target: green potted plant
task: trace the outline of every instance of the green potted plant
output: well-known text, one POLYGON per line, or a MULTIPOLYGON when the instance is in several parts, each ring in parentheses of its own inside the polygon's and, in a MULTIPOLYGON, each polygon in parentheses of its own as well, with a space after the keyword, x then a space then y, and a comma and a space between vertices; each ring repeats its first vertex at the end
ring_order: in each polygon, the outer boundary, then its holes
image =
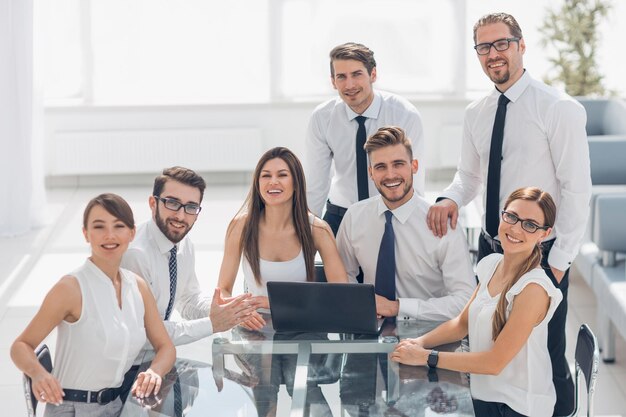
POLYGON ((570 96, 605 96, 610 93, 603 86, 603 75, 599 72, 596 57, 599 36, 598 31, 600 24, 607 16, 611 8, 611 0, 565 0, 559 8, 553 9, 548 9, 542 25, 539 29, 543 36, 542 43, 544 47, 551 46, 557 50, 557 57, 550 57, 549 61, 553 64, 553 69, 544 79, 545 83, 562 86, 570 96))

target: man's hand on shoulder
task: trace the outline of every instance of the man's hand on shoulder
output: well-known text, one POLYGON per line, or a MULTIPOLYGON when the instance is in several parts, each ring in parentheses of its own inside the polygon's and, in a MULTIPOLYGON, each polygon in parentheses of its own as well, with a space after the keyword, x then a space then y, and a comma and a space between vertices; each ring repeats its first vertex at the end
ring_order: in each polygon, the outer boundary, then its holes
POLYGON ((251 314, 255 312, 255 305, 248 302, 251 294, 244 294, 234 297, 226 299, 222 297, 221 290, 216 288, 213 297, 209 314, 214 332, 220 332, 228 330, 237 325, 249 319, 251 314))
POLYGON ((456 229, 459 211, 457 205, 452 199, 444 198, 431 206, 428 212, 426 221, 429 228, 435 236, 442 237, 448 232, 448 219, 450 219, 450 225, 452 229, 456 229))

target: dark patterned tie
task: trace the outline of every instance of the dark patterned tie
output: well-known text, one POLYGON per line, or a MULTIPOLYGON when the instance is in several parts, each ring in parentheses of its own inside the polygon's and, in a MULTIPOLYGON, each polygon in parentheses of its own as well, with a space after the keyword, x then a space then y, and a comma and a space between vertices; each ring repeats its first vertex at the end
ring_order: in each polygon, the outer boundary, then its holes
POLYGON ((490 150, 487 183, 486 210, 485 216, 486 228, 487 233, 492 237, 497 237, 500 216, 499 211, 499 204, 500 180, 502 155, 503 137, 507 105, 510 100, 503 94, 499 97, 495 121, 493 127, 490 150))
POLYGON ((367 156, 363 147, 366 141, 366 134, 365 123, 366 117, 362 116, 358 116, 354 119, 358 122, 358 128, 356 138, 356 160, 357 174, 358 200, 360 201, 369 197, 368 184, 367 161, 367 156))
POLYGON ((170 286, 170 297, 166 311, 164 320, 168 320, 172 311, 176 292, 177 280, 177 270, 176 251, 177 249, 175 245, 169 252, 170 253, 169 264, 170 286))
POLYGON ((375 280, 375 290, 376 294, 380 295, 390 300, 396 300, 396 294, 395 275, 396 271, 395 254, 395 236, 392 221, 393 214, 390 210, 385 211, 386 220, 384 233, 381 242, 378 257, 375 280))
POLYGON ((177 374, 176 379, 176 380, 174 384, 174 415, 176 417, 183 417, 182 396, 181 385, 180 380, 178 375, 177 374))

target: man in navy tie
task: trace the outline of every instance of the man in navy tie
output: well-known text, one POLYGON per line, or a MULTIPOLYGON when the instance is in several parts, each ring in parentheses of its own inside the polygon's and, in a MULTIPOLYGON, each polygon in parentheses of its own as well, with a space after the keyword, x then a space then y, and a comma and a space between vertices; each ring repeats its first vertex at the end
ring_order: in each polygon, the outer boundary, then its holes
MULTIPOLYGON (((218 332, 225 331, 242 322, 254 310, 254 306, 247 302, 248 295, 243 295, 226 300, 222 298, 217 288, 211 298, 202 295, 195 271, 195 250, 191 241, 187 236, 201 211, 201 204, 206 185, 202 177, 190 169, 181 167, 166 168, 155 180, 153 189, 148 201, 152 214, 152 219, 139 226, 134 240, 123 258, 122 267, 131 270, 143 278, 148 284, 156 300, 158 309, 164 321, 166 329, 175 345, 190 343, 218 332), (177 321, 169 320, 174 309, 178 311, 183 320, 177 321)), ((132 382, 136 367, 132 367, 125 379, 125 385, 132 382)))
POLYGON ((369 175, 380 194, 352 205, 347 211, 339 229, 337 240, 339 251, 351 279, 355 280, 361 266, 364 276, 364 283, 375 284, 377 313, 381 316, 403 319, 415 318, 441 321, 456 317, 469 299, 475 287, 475 281, 465 236, 460 230, 449 233, 443 240, 436 237, 428 230, 425 219, 430 205, 413 189, 413 177, 418 169, 418 160, 414 159, 411 144, 404 131, 397 127, 382 127, 366 141, 364 148, 369 158, 369 175))
MULTIPOLYGON (((377 64, 372 50, 361 44, 350 42, 336 46, 330 53, 330 75, 333 88, 337 90, 338 96, 319 105, 312 114, 307 131, 305 171, 307 182, 307 200, 311 211, 320 217, 325 206, 324 219, 336 234, 346 210, 353 203, 367 198, 377 193, 367 175, 367 158, 363 148, 366 137, 382 126, 395 125, 402 127, 407 133, 417 151, 421 152, 424 148, 423 130, 421 116, 413 105, 403 97, 373 88, 377 78, 377 64)), ((424 195, 424 170, 422 169, 415 177, 415 187, 418 194, 424 195)))

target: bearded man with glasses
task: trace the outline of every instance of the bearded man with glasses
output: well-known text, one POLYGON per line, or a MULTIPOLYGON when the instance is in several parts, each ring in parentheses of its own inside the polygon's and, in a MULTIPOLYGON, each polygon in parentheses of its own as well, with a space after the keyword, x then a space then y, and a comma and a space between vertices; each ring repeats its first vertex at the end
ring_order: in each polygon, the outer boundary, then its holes
MULTIPOLYGON (((195 251, 192 243, 187 235, 194 225, 201 210, 201 204, 206 184, 202 177, 191 169, 180 167, 171 167, 163 170, 162 174, 156 177, 151 195, 148 200, 153 218, 137 227, 136 237, 123 257, 122 266, 141 276, 148 284, 156 300, 159 312, 171 339, 175 345, 190 343, 218 332, 226 331, 246 320, 256 307, 248 302, 249 293, 228 299, 222 298, 220 291, 216 288, 212 299, 202 295, 195 271, 195 251), (184 320, 180 321, 169 320, 174 308, 184 320)), ((125 376, 123 400, 125 400, 145 352, 141 352, 135 364, 125 376)), ((145 349, 152 349, 148 344, 145 349)))
POLYGON ((483 70, 495 87, 488 95, 470 104, 466 109, 460 161, 452 184, 446 188, 429 211, 427 218, 428 225, 433 234, 441 237, 448 232, 448 220, 454 230, 458 217, 458 209, 472 201, 484 187, 485 212, 482 231, 479 239, 478 260, 491 253, 503 251, 496 233, 501 215, 505 222, 522 220, 523 227, 533 227, 522 219, 514 219, 507 214, 501 214, 505 199, 513 190, 532 185, 548 192, 554 197, 558 211, 555 225, 550 236, 542 243, 542 265, 555 286, 563 292, 563 299, 550 322, 548 330, 548 344, 553 367, 553 380, 557 395, 554 415, 568 415, 574 408, 573 383, 565 356, 565 323, 567 311, 568 270, 578 252, 588 218, 591 187, 589 153, 585 128, 586 114, 582 105, 568 95, 532 78, 522 63, 526 47, 520 26, 512 15, 496 13, 481 17, 474 27, 474 48, 483 70))

